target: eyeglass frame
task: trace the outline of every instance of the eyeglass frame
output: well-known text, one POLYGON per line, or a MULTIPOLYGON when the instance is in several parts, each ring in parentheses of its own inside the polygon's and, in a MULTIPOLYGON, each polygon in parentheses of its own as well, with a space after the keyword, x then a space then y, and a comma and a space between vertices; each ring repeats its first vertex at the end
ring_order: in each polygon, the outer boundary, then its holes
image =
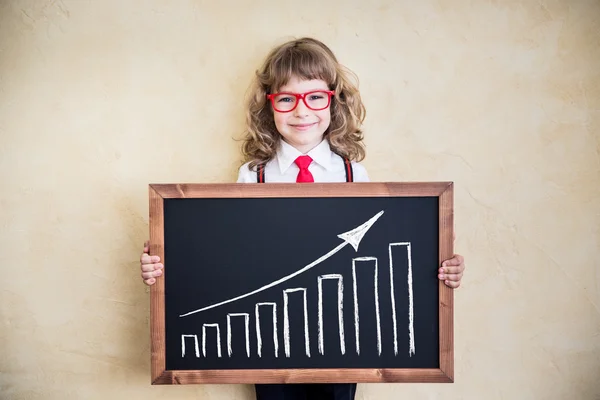
POLYGON ((301 99, 308 109, 315 111, 319 111, 327 109, 331 104, 331 98, 335 95, 335 91, 331 90, 313 90, 313 91, 302 93, 281 92, 272 94, 266 94, 266 98, 271 101, 271 104, 274 110, 281 113, 285 113, 290 112, 295 110, 300 102, 301 99), (314 93, 324 93, 328 94, 328 102, 326 106, 322 108, 315 109, 308 105, 306 101, 306 96, 314 93), (290 95, 296 97, 296 102, 293 108, 286 111, 282 111, 278 110, 275 106, 274 98, 279 95, 290 95))

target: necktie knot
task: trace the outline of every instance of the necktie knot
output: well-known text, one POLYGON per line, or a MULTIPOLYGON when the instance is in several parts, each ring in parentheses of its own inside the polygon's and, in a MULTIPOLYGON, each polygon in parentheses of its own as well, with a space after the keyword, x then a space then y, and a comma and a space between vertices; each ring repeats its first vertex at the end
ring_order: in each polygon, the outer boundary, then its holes
POLYGON ((315 182, 311 173, 308 169, 308 167, 311 163, 313 161, 311 157, 307 155, 303 155, 298 157, 295 161, 296 165, 298 166, 300 170, 297 177, 297 182, 315 182))
POLYGON ((311 163, 313 161, 311 157, 307 155, 301 155, 303 156, 299 156, 295 161, 295 162, 300 169, 306 169, 311 163))

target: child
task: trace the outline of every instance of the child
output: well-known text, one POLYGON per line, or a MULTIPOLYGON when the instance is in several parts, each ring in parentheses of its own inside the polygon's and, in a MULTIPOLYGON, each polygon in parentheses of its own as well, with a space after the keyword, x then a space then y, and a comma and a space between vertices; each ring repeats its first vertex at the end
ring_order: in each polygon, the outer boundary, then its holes
MULTIPOLYGON (((239 168, 238 183, 288 182, 366 182, 370 180, 365 169, 359 162, 364 158, 363 136, 361 126, 366 113, 357 88, 350 79, 354 74, 343 67, 329 48, 319 41, 308 37, 288 42, 273 49, 256 75, 246 115, 247 133, 242 149, 247 162, 239 168)), ((284 385, 256 385, 257 400, 320 399, 353 400, 356 392, 356 384, 288 384, 284 385)), ((443 263, 438 276, 448 286, 454 288, 459 286, 465 268, 462 256, 456 255, 443 263)), ((149 256, 146 242, 141 259, 142 280, 151 286, 162 273, 163 266, 158 256, 149 256)))

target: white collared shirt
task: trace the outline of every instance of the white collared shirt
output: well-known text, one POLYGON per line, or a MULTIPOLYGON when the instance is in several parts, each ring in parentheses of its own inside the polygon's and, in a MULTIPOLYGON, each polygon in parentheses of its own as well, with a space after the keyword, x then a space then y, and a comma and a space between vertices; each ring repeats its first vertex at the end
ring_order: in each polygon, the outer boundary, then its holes
MULTIPOLYGON (((312 174, 315 182, 346 182, 346 176, 343 159, 332 151, 327 140, 323 140, 320 144, 307 153, 313 160, 308 169, 312 174)), ((304 154, 295 148, 282 140, 281 139, 279 148, 275 157, 266 164, 265 169, 265 183, 271 183, 275 182, 282 183, 295 183, 299 171, 299 167, 295 163, 296 158, 304 154)), ((240 167, 237 183, 257 183, 257 175, 256 168, 250 170, 248 162, 240 167)), ((353 175, 353 182, 370 182, 366 169, 358 163, 352 161, 353 175)))

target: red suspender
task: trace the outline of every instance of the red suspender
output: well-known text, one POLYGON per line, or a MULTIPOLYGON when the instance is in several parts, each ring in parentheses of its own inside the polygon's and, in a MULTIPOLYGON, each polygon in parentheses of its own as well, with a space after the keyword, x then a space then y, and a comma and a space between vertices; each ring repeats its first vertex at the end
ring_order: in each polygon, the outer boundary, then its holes
POLYGON ((344 162, 346 177, 346 182, 352 182, 354 181, 353 176, 353 170, 351 162, 348 158, 344 157, 342 157, 344 162))
MULTIPOLYGON (((343 159, 346 178, 346 182, 354 182, 353 174, 353 170, 351 162, 348 158, 342 157, 343 159)), ((265 164, 259 164, 257 167, 257 183, 265 183, 265 164)))
POLYGON ((265 166, 264 164, 259 164, 257 167, 257 183, 265 183, 265 176, 264 172, 265 166))

